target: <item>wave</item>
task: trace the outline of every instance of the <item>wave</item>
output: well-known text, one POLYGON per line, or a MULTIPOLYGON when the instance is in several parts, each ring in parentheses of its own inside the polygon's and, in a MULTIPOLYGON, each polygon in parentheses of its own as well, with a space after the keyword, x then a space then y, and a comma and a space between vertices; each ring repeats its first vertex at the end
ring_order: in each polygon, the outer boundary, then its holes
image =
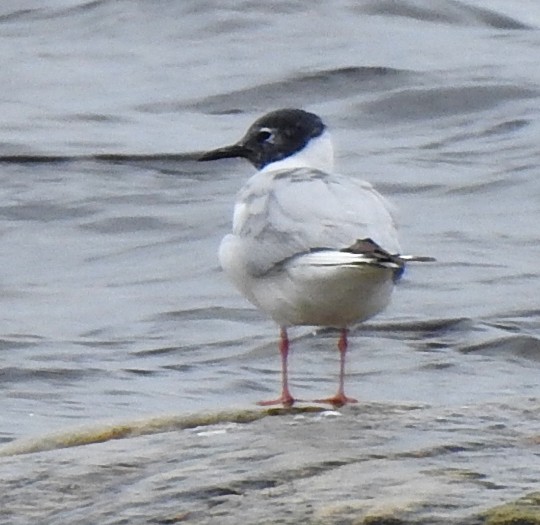
POLYGON ((412 71, 376 66, 352 66, 318 71, 313 73, 300 74, 294 77, 258 85, 224 94, 217 95, 186 103, 178 102, 160 102, 138 106, 137 110, 154 113, 163 113, 188 109, 210 114, 231 114, 249 112, 256 110, 266 111, 270 107, 304 107, 313 104, 346 98, 363 92, 393 89, 404 84, 407 80, 419 74, 412 71))
POLYGON ((505 30, 518 30, 531 29, 532 27, 516 19, 485 8, 470 6, 458 1, 453 0, 439 1, 435 3, 429 0, 411 0, 397 2, 393 0, 371 0, 355 9, 365 14, 404 17, 424 22, 433 22, 469 26, 473 25, 505 30))

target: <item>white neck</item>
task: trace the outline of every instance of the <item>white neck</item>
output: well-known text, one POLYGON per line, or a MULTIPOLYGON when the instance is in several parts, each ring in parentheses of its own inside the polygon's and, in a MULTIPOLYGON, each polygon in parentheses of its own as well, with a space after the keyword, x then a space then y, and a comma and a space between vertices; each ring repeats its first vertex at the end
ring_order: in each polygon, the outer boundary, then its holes
POLYGON ((331 136, 328 131, 324 131, 319 137, 314 138, 300 151, 284 159, 270 163, 259 171, 264 172, 286 169, 305 168, 311 168, 329 172, 333 171, 334 159, 334 154, 331 136))

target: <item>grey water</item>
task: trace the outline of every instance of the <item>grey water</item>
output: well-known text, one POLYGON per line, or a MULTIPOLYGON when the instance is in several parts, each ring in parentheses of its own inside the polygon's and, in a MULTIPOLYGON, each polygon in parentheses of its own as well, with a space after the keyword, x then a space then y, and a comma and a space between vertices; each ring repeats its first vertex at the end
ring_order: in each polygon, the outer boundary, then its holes
MULTIPOLYGON (((399 208, 403 251, 436 257, 438 263, 411 267, 396 290, 390 309, 352 332, 348 372, 348 394, 383 408, 398 403, 454 414, 474 405, 476 415, 488 413, 509 428, 521 428, 525 440, 540 435, 538 412, 540 344, 540 176, 540 6, 536 1, 455 0, 337 0, 333 2, 178 0, 155 2, 55 0, 3 1, 0 6, 0 243, 0 441, 37 437, 82 425, 211 410, 253 408, 256 401, 278 393, 277 328, 234 290, 220 270, 216 254, 220 239, 229 230, 235 193, 253 169, 240 161, 197 164, 197 153, 237 140, 256 117, 278 107, 301 107, 320 114, 331 129, 336 145, 336 168, 343 173, 370 181, 399 208)), ((333 392, 337 378, 336 334, 294 330, 290 384, 300 398, 313 399, 333 392)), ((526 479, 534 479, 535 467, 525 461, 526 479)), ((516 482, 508 494, 517 495, 527 487, 516 482)), ((74 522, 62 514, 49 523, 74 522)), ((13 476, 21 463, 6 467, 13 476)))

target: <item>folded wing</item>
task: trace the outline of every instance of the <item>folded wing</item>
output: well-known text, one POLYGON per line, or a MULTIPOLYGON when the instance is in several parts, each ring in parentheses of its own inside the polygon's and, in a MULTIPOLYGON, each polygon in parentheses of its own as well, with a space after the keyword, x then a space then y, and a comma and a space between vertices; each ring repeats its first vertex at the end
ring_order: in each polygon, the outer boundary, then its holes
POLYGON ((327 250, 342 251, 352 253, 356 243, 357 252, 361 254, 361 248, 367 251, 368 259, 375 260, 380 254, 375 252, 374 245, 384 252, 385 256, 400 254, 396 223, 391 206, 369 183, 316 170, 302 168, 294 170, 258 173, 252 177, 240 192, 235 209, 233 228, 233 238, 225 242, 234 242, 237 253, 244 261, 247 271, 253 275, 262 275, 285 260, 300 254, 327 250), (371 241, 373 245, 359 245, 360 240, 371 241))

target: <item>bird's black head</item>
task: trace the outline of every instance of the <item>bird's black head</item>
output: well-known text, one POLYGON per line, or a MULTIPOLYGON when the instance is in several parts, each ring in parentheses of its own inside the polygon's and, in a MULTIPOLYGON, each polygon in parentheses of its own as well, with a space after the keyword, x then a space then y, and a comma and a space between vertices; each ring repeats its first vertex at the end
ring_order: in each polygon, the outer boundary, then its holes
POLYGON ((261 169, 267 165, 286 158, 300 151, 308 144, 311 139, 318 137, 325 131, 325 125, 317 115, 298 109, 281 109, 269 113, 261 117, 251 125, 246 134, 238 143, 205 153, 199 160, 206 161, 234 157, 243 157, 250 161, 257 169, 261 169))

